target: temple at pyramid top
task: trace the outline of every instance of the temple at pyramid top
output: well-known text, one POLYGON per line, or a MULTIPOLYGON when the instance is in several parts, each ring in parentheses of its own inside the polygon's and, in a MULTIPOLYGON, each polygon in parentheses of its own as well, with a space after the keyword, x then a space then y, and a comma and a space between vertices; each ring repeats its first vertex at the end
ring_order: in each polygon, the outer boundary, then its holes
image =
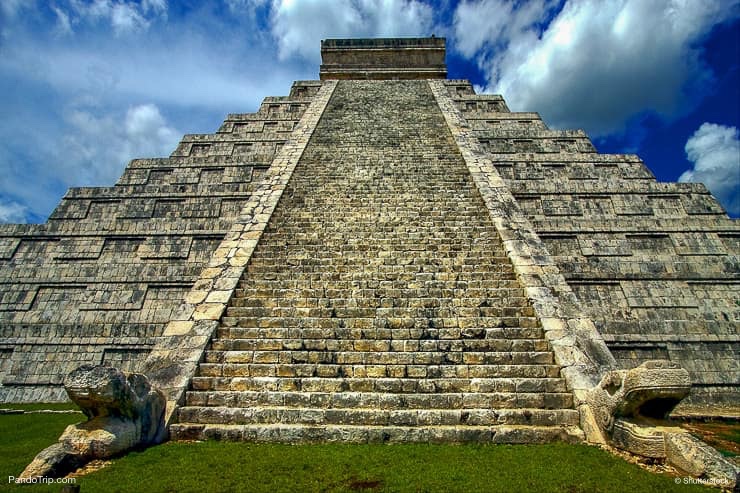
POLYGON ((445 60, 445 38, 428 37, 430 38, 386 38, 364 39, 327 39, 321 41, 321 51, 322 63, 320 69, 320 79, 373 79, 377 80, 410 79, 444 79, 447 75, 445 60))

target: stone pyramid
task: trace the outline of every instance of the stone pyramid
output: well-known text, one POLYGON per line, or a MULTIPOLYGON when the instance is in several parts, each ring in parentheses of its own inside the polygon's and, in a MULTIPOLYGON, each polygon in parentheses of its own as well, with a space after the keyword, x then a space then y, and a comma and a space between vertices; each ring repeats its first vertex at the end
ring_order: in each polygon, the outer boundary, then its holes
POLYGON ((114 187, 70 189, 45 225, 0 225, 0 400, 8 402, 63 400, 62 377, 84 362, 144 372, 168 397, 167 417, 172 437, 281 441, 471 441, 526 442, 584 438, 578 391, 590 387, 609 369, 632 368, 652 359, 669 360, 689 371, 693 391, 674 413, 695 416, 740 416, 740 262, 740 228, 701 184, 658 183, 637 156, 598 154, 583 131, 549 130, 536 113, 511 113, 500 95, 476 95, 468 81, 447 79, 443 38, 323 40, 321 81, 295 81, 288 97, 267 97, 256 114, 230 114, 216 134, 186 135, 170 158, 133 160, 114 187))

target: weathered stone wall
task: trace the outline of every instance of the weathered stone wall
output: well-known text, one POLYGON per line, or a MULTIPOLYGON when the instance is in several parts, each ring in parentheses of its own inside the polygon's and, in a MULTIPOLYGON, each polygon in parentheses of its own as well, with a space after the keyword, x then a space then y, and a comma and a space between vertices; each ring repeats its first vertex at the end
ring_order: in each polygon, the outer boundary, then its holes
POLYGON ((0 225, 0 401, 43 401, 67 399, 60 384, 67 373, 83 363, 112 365, 129 372, 137 369, 193 284, 241 210, 319 88, 320 82, 295 82, 290 96, 266 98, 256 114, 231 114, 216 134, 186 135, 170 158, 132 160, 114 187, 71 189, 44 225, 0 225))
POLYGON ((510 113, 500 96, 475 95, 467 81, 448 81, 448 86, 464 116, 552 256, 618 361, 626 368, 635 367, 645 360, 667 358, 690 371, 694 387, 691 400, 682 408, 689 413, 695 405, 720 414, 739 405, 738 387, 740 383, 740 346, 738 300, 740 296, 740 225, 730 218, 702 184, 658 183, 636 155, 599 155, 582 131, 550 131, 536 113, 510 113))

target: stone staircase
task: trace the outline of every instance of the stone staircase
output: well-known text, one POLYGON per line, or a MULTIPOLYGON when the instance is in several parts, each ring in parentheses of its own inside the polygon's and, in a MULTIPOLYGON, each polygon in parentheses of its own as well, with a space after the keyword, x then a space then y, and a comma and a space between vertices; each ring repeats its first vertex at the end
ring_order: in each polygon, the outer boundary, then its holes
POLYGON ((335 441, 348 442, 480 442, 513 443, 581 439, 578 415, 534 312, 518 282, 495 229, 425 81, 341 81, 337 87, 255 251, 195 377, 171 432, 172 439, 215 439, 288 442, 335 441))

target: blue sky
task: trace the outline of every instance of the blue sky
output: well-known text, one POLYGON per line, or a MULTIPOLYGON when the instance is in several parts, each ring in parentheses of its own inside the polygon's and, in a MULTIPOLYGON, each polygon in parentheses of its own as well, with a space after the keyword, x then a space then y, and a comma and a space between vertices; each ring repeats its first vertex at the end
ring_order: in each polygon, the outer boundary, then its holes
POLYGON ((330 37, 425 36, 432 34, 447 37, 449 77, 470 79, 478 90, 502 94, 513 111, 537 111, 552 128, 585 128, 600 152, 638 153, 660 181, 698 181, 706 183, 732 216, 740 216, 740 72, 740 0, 481 0, 468 2, 407 0, 140 0, 0 0, 0 222, 43 222, 70 186, 112 186, 132 157, 168 156, 184 133, 213 133, 228 113, 255 111, 263 97, 287 94, 293 80, 318 78, 319 40, 330 37))

